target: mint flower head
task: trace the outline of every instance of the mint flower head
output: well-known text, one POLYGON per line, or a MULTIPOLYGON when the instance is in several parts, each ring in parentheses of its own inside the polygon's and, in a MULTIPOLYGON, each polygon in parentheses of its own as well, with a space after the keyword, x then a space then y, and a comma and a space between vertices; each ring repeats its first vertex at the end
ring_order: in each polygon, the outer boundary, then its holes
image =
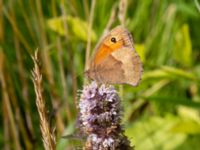
POLYGON ((130 143, 124 134, 123 135, 124 131, 122 128, 120 124, 121 123, 122 111, 120 103, 120 99, 116 91, 113 86, 106 86, 105 84, 99 85, 98 85, 95 81, 90 84, 85 86, 84 87, 81 94, 79 106, 80 112, 80 117, 79 119, 81 123, 81 128, 83 132, 87 135, 87 141, 85 147, 85 149, 90 150, 116 150, 121 149, 126 150, 133 149, 130 147, 130 143))

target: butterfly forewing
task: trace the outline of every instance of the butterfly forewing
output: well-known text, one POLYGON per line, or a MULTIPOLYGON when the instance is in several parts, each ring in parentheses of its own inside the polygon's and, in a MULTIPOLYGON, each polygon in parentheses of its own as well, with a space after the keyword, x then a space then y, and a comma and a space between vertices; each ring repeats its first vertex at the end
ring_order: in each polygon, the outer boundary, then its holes
POLYGON ((140 59, 138 55, 134 49, 133 44, 132 37, 128 30, 120 26, 118 26, 109 33, 102 41, 98 47, 93 58, 91 62, 90 68, 85 72, 88 76, 88 77, 101 83, 122 84, 129 84, 135 86, 139 83, 141 77, 142 69, 142 64, 140 59))

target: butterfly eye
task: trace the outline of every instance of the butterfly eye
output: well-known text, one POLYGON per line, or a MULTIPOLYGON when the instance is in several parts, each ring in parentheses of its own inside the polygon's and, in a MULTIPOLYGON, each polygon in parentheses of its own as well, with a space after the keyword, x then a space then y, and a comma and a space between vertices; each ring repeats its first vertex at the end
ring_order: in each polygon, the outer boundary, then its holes
POLYGON ((117 38, 113 37, 111 38, 111 42, 116 43, 116 39, 117 38))

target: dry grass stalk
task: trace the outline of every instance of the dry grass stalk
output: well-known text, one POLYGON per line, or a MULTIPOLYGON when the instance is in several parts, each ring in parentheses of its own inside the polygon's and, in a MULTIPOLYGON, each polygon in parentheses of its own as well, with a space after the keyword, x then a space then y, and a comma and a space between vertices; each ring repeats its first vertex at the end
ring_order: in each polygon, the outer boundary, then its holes
MULTIPOLYGON (((20 52, 21 51, 20 42, 17 37, 16 33, 14 31, 14 37, 13 35, 14 43, 16 51, 17 64, 19 69, 18 68, 20 83, 21 81, 22 87, 21 85, 22 90, 22 94, 24 103, 26 107, 24 107, 25 109, 25 120, 32 138, 36 138, 35 137, 33 127, 33 125, 30 110, 30 105, 28 97, 29 97, 29 89, 26 76, 24 73, 25 72, 23 60, 22 56, 20 52)), ((19 117, 18 117, 19 124, 21 124, 20 130, 25 131, 23 133, 26 145, 32 146, 31 145, 29 141, 31 138, 26 138, 28 137, 28 133, 26 132, 25 125, 19 121, 19 120, 23 120, 23 118, 20 113, 19 111, 16 112, 19 112, 19 117)), ((17 20, 14 11, 14 4, 11 3, 10 5, 11 9, 10 10, 10 14, 14 21, 14 22, 18 22, 15 20, 17 20)), ((11 91, 13 91, 13 97, 12 95, 13 100, 17 98, 16 97, 14 93, 14 85, 12 86, 10 86, 11 91)), ((20 109, 17 103, 19 102, 16 99, 15 102, 16 100, 16 105, 15 105, 18 110, 19 110, 20 109)), ((11 83, 12 85, 12 80, 11 83)))
MULTIPOLYGON (((5 57, 3 53, 1 47, 0 50, 0 82, 2 89, 2 95, 4 116, 7 116, 5 117, 9 119, 8 120, 6 119, 4 123, 9 123, 7 124, 3 124, 6 125, 4 132, 5 140, 10 140, 8 136, 8 134, 10 134, 11 137, 13 141, 14 146, 16 150, 21 150, 21 148, 19 134, 18 126, 16 124, 15 120, 15 116, 13 112, 11 102, 8 91, 8 86, 6 82, 5 69, 4 71, 5 63, 5 57), (7 126, 11 128, 8 130, 7 131, 7 126), (11 132, 9 133, 7 132, 11 132)), ((7 146, 8 148, 10 147, 5 145, 5 149, 7 146)))
POLYGON ((89 60, 91 48, 91 35, 93 22, 94 16, 94 10, 96 2, 96 0, 93 0, 91 6, 90 14, 89 18, 88 22, 89 20, 88 25, 88 30, 87 45, 86 49, 85 64, 85 70, 87 70, 89 66, 89 60))
MULTIPOLYGON (((14 107, 15 113, 17 119, 16 120, 19 125, 19 128, 25 145, 26 149, 31 149, 33 145, 32 144, 34 137, 35 139, 34 133, 31 115, 30 110, 30 105, 28 97, 29 97, 29 88, 27 83, 27 79, 25 76, 24 72, 25 72, 23 64, 22 56, 20 54, 20 44, 14 33, 13 39, 14 38, 15 47, 16 51, 18 68, 19 68, 19 78, 22 86, 21 87, 22 91, 23 101, 25 105, 24 109, 25 111, 25 118, 23 117, 20 111, 20 107, 19 102, 16 96, 14 91, 15 91, 13 83, 11 78, 8 77, 8 84, 10 85, 8 89, 10 97, 12 97, 12 102, 14 107), (26 127, 27 124, 27 129, 26 127), (27 130, 28 128, 28 132, 27 130), (23 123, 24 122, 26 123, 23 123)), ((15 13, 11 14, 14 15, 14 14, 15 13)))
POLYGON ((3 1, 0 1, 0 42, 2 42, 4 38, 4 30, 3 17, 3 1))
POLYGON ((128 4, 127 0, 120 0, 119 5, 119 10, 118 17, 121 24, 121 25, 125 26, 125 21, 127 6, 127 2, 128 4))
POLYGON ((111 12, 110 17, 102 34, 99 40, 94 49, 92 53, 92 57, 95 53, 95 49, 96 50, 98 46, 99 48, 99 44, 100 45, 102 40, 109 31, 114 22, 116 18, 116 12, 117 8, 116 5, 113 5, 111 12))
POLYGON ((34 85, 34 87, 36 95, 36 105, 39 113, 40 121, 40 127, 42 134, 43 142, 45 149, 46 150, 54 150, 56 149, 56 145, 55 136, 53 131, 51 131, 49 122, 48 121, 46 114, 45 102, 42 95, 42 75, 40 71, 40 69, 38 65, 39 60, 38 57, 38 51, 36 51, 34 57, 32 57, 34 63, 34 67, 32 73, 32 78, 34 85))
MULTIPOLYGON (((126 0, 120 0, 119 4, 119 8, 118 17, 121 25, 124 26, 125 26, 126 13, 127 9, 128 1, 126 0)), ((119 88, 119 93, 120 97, 123 97, 123 85, 120 85, 119 88)))
MULTIPOLYGON (((53 68, 51 59, 49 53, 47 36, 45 28, 45 17, 43 13, 42 4, 40 0, 36 0, 35 3, 29 2, 31 3, 35 6, 35 10, 37 15, 35 16, 38 21, 37 31, 41 34, 40 35, 38 38, 40 45, 42 48, 41 55, 42 59, 41 59, 44 64, 45 68, 44 69, 45 73, 45 77, 49 80, 48 81, 50 88, 50 93, 52 100, 52 104, 54 109, 57 109, 59 104, 60 104, 60 97, 57 95, 59 95, 57 91, 56 84, 54 78, 53 68)), ((55 115, 56 123, 56 125, 58 133, 62 133, 64 129, 64 122, 63 122, 61 114, 58 111, 55 115)))

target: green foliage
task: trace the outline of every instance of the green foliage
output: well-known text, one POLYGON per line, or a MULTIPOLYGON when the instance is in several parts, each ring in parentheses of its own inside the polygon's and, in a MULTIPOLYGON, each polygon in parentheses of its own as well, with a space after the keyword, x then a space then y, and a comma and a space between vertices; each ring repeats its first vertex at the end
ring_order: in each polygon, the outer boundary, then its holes
MULTIPOLYGON (((51 29, 56 32, 62 36, 66 35, 64 27, 64 22, 68 23, 69 31, 71 31, 70 36, 74 37, 76 40, 76 38, 82 40, 86 42, 87 40, 88 24, 88 23, 76 17, 66 16, 68 17, 62 18, 64 17, 49 19, 47 22, 47 23, 50 28, 51 29)), ((92 31, 91 40, 92 42, 96 41, 96 35, 94 31, 92 31)))
MULTIPOLYGON (((199 146, 199 142, 193 142, 194 145, 191 144, 191 140, 189 140, 189 137, 197 140, 199 136, 193 135, 189 135, 188 139, 187 136, 190 132, 185 132, 185 130, 179 130, 179 132, 175 132, 175 128, 178 128, 178 124, 184 123, 181 121, 179 116, 175 116, 167 115, 165 118, 157 117, 144 118, 139 121, 138 121, 133 125, 128 126, 126 132, 127 136, 131 139, 132 143, 133 144, 134 144, 136 149, 141 150, 145 150, 143 149, 150 150, 173 150, 171 149, 180 150, 185 149, 190 150, 188 149, 193 149, 197 150, 199 146)), ((189 123, 185 124, 184 129, 189 129, 191 132, 191 128, 195 129, 194 128, 194 123, 192 127, 192 122, 187 121, 189 123)), ((198 132, 194 131, 196 133, 200 132, 198 127, 198 132)))
POLYGON ((184 24, 181 28, 180 31, 177 31, 175 38, 176 39, 174 52, 174 57, 177 62, 181 63, 181 65, 186 66, 191 66, 192 60, 192 50, 190 37, 189 33, 189 29, 188 25, 184 24))

